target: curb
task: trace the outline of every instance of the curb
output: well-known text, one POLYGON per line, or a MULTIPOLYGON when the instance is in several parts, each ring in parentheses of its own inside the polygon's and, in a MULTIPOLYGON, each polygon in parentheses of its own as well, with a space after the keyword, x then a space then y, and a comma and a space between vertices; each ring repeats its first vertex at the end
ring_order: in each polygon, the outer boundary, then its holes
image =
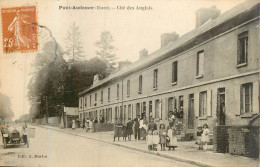
POLYGON ((132 150, 141 152, 158 156, 165 158, 171 159, 176 161, 183 162, 190 164, 199 166, 204 167, 215 167, 214 165, 203 163, 196 161, 179 157, 174 156, 165 154, 164 153, 154 152, 147 150, 140 149, 129 146, 124 145, 117 143, 112 142, 104 140, 91 137, 86 136, 81 134, 74 133, 65 131, 61 129, 61 130, 43 126, 34 124, 33 126, 37 126, 43 128, 53 130, 60 132, 65 133, 72 135, 81 137, 96 141, 102 142, 108 144, 118 146, 132 150))

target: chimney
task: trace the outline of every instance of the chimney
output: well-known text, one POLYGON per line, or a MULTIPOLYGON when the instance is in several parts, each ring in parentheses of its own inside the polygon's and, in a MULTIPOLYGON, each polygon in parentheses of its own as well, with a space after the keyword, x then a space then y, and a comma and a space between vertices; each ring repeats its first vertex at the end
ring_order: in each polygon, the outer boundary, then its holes
POLYGON ((148 56, 148 50, 146 49, 141 49, 143 50, 139 51, 139 59, 142 59, 148 56))
POLYGON ((213 19, 217 18, 220 14, 220 10, 216 8, 215 4, 214 6, 213 6, 209 8, 201 8, 196 11, 196 28, 200 27, 202 25, 211 19, 213 19))
POLYGON ((165 33, 161 35, 161 48, 169 44, 169 43, 174 41, 178 39, 179 37, 179 35, 175 32, 171 33, 165 33))
POLYGON ((95 74, 93 80, 93 85, 99 82, 99 74, 95 74))

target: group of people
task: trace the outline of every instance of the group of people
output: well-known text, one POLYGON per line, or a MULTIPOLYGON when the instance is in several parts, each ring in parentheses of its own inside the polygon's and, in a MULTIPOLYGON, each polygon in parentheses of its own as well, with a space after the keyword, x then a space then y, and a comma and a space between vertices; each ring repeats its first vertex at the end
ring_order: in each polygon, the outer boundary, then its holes
POLYGON ((176 124, 177 123, 176 119, 172 118, 169 119, 169 124, 167 128, 164 124, 160 124, 159 129, 158 131, 157 126, 157 125, 154 120, 154 118, 150 118, 150 122, 148 123, 145 117, 143 115, 141 119, 139 115, 134 119, 132 120, 129 118, 126 124, 121 123, 121 119, 117 119, 115 123, 114 140, 113 139, 114 142, 117 137, 119 142, 120 137, 123 137, 124 142, 128 138, 129 141, 131 141, 131 135, 134 134, 135 141, 136 140, 146 140, 148 148, 148 150, 153 150, 157 151, 158 149, 158 145, 160 144, 162 152, 166 150, 165 149, 167 146, 169 150, 173 149, 174 150, 177 146, 177 138, 178 130, 176 124))
POLYGON ((196 144, 200 145, 199 146, 199 148, 197 149, 202 150, 207 150, 207 145, 209 141, 209 135, 210 133, 209 128, 207 124, 202 125, 204 126, 198 126, 197 135, 197 139, 196 144))
MULTIPOLYGON (((86 120, 84 116, 82 123, 82 128, 87 130, 85 131, 88 132, 92 132, 94 131, 94 127, 93 127, 95 123, 104 123, 104 118, 101 114, 98 121, 97 117, 94 119, 89 119, 88 117, 86 120)), ((74 131, 76 127, 76 123, 74 119, 72 122, 72 128, 74 131)))

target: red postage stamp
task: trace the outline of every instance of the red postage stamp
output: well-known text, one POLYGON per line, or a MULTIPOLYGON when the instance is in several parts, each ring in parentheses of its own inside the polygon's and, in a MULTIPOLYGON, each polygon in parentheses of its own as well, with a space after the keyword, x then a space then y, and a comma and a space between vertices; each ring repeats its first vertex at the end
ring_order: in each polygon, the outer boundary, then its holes
POLYGON ((25 6, 23 7, 3 8, 1 9, 2 19, 2 28, 3 36, 2 34, 3 40, 3 51, 4 53, 20 51, 20 52, 29 51, 37 51, 38 49, 37 27, 36 12, 36 7, 34 6, 25 6))

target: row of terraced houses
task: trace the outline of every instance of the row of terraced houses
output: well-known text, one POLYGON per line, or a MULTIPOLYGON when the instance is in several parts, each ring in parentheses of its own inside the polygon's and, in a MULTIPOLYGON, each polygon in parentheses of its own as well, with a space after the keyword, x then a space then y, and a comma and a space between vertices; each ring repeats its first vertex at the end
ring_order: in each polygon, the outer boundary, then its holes
POLYGON ((147 119, 155 118, 158 124, 162 123, 166 123, 170 113, 174 113, 176 117, 183 122, 184 134, 194 134, 198 126, 208 122, 210 129, 216 125, 247 125, 251 118, 255 115, 259 113, 259 75, 260 53, 259 32, 260 28, 259 17, 259 2, 253 1, 247 1, 220 15, 219 10, 215 7, 199 9, 196 13, 196 28, 192 31, 180 37, 177 33, 166 33, 161 36, 161 48, 149 55, 147 50, 140 51, 140 60, 124 68, 102 80, 96 76, 92 86, 85 90, 79 93, 79 107, 80 119, 87 118, 94 118, 103 115, 106 122, 114 122, 116 118, 120 118, 124 123, 129 118, 133 119, 138 115, 145 115, 147 119))

